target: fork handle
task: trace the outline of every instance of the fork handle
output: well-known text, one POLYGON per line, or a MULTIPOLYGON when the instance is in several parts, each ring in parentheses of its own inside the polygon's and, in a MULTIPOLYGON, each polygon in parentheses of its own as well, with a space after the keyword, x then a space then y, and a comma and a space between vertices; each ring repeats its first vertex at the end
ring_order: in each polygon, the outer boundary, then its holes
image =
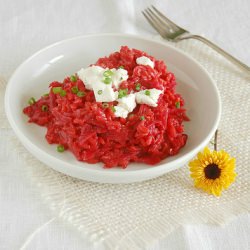
POLYGON ((196 39, 203 42, 218 52, 226 58, 233 63, 237 65, 243 69, 247 71, 247 73, 250 73, 250 67, 249 67, 245 64, 240 61, 225 51, 219 47, 218 46, 207 39, 201 36, 197 35, 186 35, 188 36, 181 37, 180 40, 191 39, 196 39))

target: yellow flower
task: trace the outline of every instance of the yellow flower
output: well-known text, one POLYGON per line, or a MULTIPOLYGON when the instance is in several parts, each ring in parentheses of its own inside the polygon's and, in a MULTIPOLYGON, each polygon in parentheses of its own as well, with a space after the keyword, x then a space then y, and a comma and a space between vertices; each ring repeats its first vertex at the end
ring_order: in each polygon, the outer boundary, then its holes
POLYGON ((223 190, 228 188, 232 182, 234 182, 236 176, 235 169, 235 158, 230 157, 228 153, 223 150, 219 151, 210 151, 207 146, 203 152, 198 153, 197 158, 189 163, 190 170, 191 172, 190 176, 194 179, 194 183, 196 187, 200 188, 209 193, 211 193, 216 196, 220 196, 222 191, 223 190))

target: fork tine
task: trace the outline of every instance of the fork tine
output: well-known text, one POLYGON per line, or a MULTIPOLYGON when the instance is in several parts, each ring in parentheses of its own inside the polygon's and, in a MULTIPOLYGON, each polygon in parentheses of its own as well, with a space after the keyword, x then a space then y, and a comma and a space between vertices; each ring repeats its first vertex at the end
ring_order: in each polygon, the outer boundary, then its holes
POLYGON ((165 33, 163 29, 156 25, 156 23, 154 23, 151 19, 151 18, 148 13, 147 13, 143 11, 142 12, 142 13, 147 20, 154 29, 164 38, 165 38, 165 33))
POLYGON ((150 12, 149 8, 145 9, 144 11, 154 24, 157 27, 159 28, 157 29, 161 29, 163 34, 164 34, 164 38, 167 34, 167 28, 169 28, 168 25, 164 25, 164 23, 163 23, 159 20, 158 20, 156 15, 155 14, 150 12))
POLYGON ((148 7, 145 11, 151 18, 152 19, 160 26, 164 29, 169 28, 167 29, 172 29, 171 25, 169 25, 169 23, 164 21, 160 18, 159 18, 157 14, 156 14, 149 8, 148 7))
POLYGON ((148 8, 145 10, 149 12, 148 13, 151 17, 152 19, 156 20, 157 23, 163 28, 167 28, 173 31, 177 28, 175 26, 173 27, 174 26, 170 23, 163 20, 154 12, 149 8, 148 8))
POLYGON ((180 27, 176 24, 173 22, 162 13, 155 7, 152 5, 151 6, 158 15, 164 20, 169 23, 173 25, 173 27, 178 28, 184 30, 184 29, 180 27))

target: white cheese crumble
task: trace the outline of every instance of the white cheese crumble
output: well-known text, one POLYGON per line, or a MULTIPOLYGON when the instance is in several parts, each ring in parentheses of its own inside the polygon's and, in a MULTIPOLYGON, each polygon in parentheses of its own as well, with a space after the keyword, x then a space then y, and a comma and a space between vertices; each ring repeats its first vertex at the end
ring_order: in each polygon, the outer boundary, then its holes
POLYGON ((118 92, 113 90, 111 84, 107 84, 99 83, 100 84, 95 84, 93 87, 93 89, 96 101, 99 102, 111 102, 116 100, 118 96, 118 92))
POLYGON ((79 78, 83 81, 86 88, 86 89, 93 90, 95 95, 95 98, 97 102, 110 102, 116 100, 118 96, 117 92, 114 91, 112 87, 118 89, 120 84, 124 81, 128 79, 128 73, 126 70, 122 69, 105 69, 101 67, 93 65, 84 69, 85 68, 80 69, 77 74, 78 74, 79 78), (103 82, 106 77, 104 75, 105 71, 110 71, 111 73, 109 77, 107 77, 111 79, 111 82, 107 84, 103 82))
POLYGON ((116 111, 115 112, 115 116, 117 117, 121 117, 126 118, 128 114, 129 113, 133 111, 136 106, 135 98, 135 94, 132 93, 124 97, 117 99, 118 103, 118 105, 114 107, 116 111))
MULTIPOLYGON (((79 77, 84 83, 86 88, 90 90, 92 90, 94 85, 98 83, 103 83, 103 81, 105 78, 105 76, 103 75, 105 71, 109 70, 110 69, 105 69, 101 67, 97 66, 94 65, 84 69, 85 68, 83 68, 77 72, 79 73, 77 73, 79 77)), ((128 79, 128 72, 125 70, 120 68, 118 69, 111 69, 112 74, 110 77, 112 81, 112 85, 116 88, 118 89, 121 82, 122 82, 128 79)))
POLYGON ((162 92, 164 91, 160 90, 154 88, 152 89, 148 89, 140 91, 135 94, 136 102, 140 104, 146 104, 153 107, 157 107, 157 104, 160 94, 164 93, 162 92), (145 93, 149 93, 148 95, 145 93))
POLYGON ((117 105, 124 108, 127 110, 129 111, 127 112, 132 112, 136 106, 135 98, 135 94, 132 93, 124 97, 120 98, 117 100, 119 104, 117 105))
POLYGON ((147 65, 153 68, 154 68, 154 62, 147 57, 143 56, 141 57, 140 57, 136 59, 136 63, 139 65, 147 65))
POLYGON ((103 74, 105 70, 104 68, 97 66, 91 66, 85 69, 83 68, 77 72, 78 75, 81 80, 83 81, 86 88, 86 89, 93 90, 93 86, 96 84, 102 84, 103 74))
MULTIPOLYGON (((115 109, 115 116, 118 117, 126 118, 128 114, 134 110, 137 104, 146 104, 156 108, 159 97, 163 92, 162 90, 154 89, 156 88, 143 90, 135 93, 131 93, 121 98, 118 98, 118 90, 121 83, 122 82, 128 79, 128 72, 125 70, 120 68, 118 69, 105 69, 101 67, 97 66, 91 66, 84 69, 79 70, 77 74, 78 74, 79 78, 83 81, 86 88, 94 91, 95 99, 98 102, 108 102, 117 101, 118 105, 114 107, 115 109), (105 79, 110 81, 104 82, 105 79)), ((136 59, 137 64, 148 65, 153 68, 155 63, 148 58, 143 56, 136 59)))
POLYGON ((112 69, 110 70, 114 73, 113 74, 111 77, 113 85, 116 89, 118 89, 121 82, 122 82, 128 79, 128 74, 127 70, 126 70, 119 68, 120 69, 115 70, 117 69, 112 69))
POLYGON ((124 108, 120 106, 116 106, 114 107, 115 109, 115 116, 118 117, 126 118, 129 112, 124 108))

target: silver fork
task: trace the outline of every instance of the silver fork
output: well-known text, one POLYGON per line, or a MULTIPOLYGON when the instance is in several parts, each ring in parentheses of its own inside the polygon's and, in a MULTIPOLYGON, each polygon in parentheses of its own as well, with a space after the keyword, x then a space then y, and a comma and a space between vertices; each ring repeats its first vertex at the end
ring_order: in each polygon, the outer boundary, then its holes
POLYGON ((147 20, 153 27, 163 38, 173 42, 178 42, 182 40, 189 39, 196 39, 205 43, 212 48, 218 52, 233 63, 250 73, 250 67, 240 61, 207 39, 201 36, 192 34, 188 31, 180 27, 168 18, 153 6, 150 7, 145 9, 142 13, 145 17, 147 20))

